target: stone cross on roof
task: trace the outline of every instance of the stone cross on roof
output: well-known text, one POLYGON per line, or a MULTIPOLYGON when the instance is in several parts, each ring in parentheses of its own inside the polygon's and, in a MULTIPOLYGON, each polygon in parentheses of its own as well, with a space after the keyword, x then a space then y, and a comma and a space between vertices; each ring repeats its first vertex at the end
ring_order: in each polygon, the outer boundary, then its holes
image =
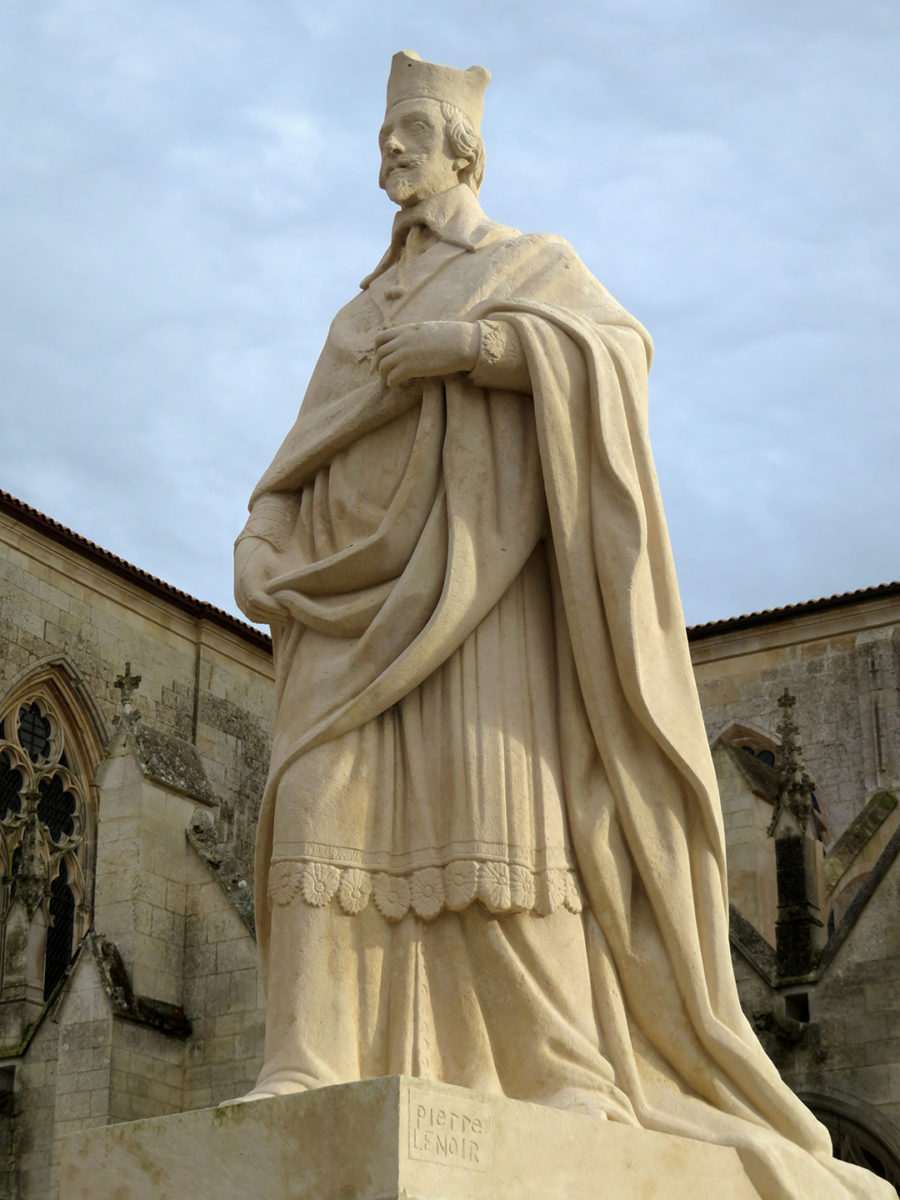
POLYGON ((142 676, 131 674, 131 662, 126 662, 124 674, 117 676, 114 686, 121 691, 121 700, 123 711, 126 715, 131 715, 133 711, 133 697, 142 680, 142 676))

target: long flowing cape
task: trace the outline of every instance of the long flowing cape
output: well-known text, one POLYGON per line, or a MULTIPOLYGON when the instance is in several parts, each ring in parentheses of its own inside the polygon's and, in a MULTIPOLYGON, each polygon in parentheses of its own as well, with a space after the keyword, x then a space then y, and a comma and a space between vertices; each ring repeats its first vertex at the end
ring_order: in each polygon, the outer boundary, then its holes
POLYGON ((248 533, 290 527, 292 498, 336 452, 415 404, 420 405, 417 445, 441 441, 436 475, 414 471, 417 493, 402 488, 378 538, 325 562, 290 564, 269 590, 286 617, 275 625, 278 714, 273 764, 260 822, 257 857, 257 913, 263 962, 267 948, 266 883, 278 781, 287 764, 308 749, 379 715, 439 667, 488 613, 529 556, 542 513, 549 512, 558 596, 577 674, 560 687, 562 728, 570 705, 588 718, 596 750, 589 761, 569 762, 566 789, 570 828, 590 908, 589 949, 604 1043, 639 1125, 652 1129, 737 1147, 760 1195, 769 1200, 895 1196, 887 1183, 832 1159, 828 1135, 783 1083, 741 1012, 730 959, 724 840, 716 782, 700 710, 646 426, 647 336, 558 239, 534 236, 503 242, 485 279, 447 311, 425 310, 428 317, 501 318, 515 327, 527 358, 534 400, 484 392, 461 378, 427 381, 421 394, 388 391, 374 377, 336 397, 329 387, 328 346, 295 426, 256 491, 248 533), (298 628, 334 639, 335 655, 320 688, 296 687, 298 628), (504 423, 535 421, 540 462, 506 461, 504 423))

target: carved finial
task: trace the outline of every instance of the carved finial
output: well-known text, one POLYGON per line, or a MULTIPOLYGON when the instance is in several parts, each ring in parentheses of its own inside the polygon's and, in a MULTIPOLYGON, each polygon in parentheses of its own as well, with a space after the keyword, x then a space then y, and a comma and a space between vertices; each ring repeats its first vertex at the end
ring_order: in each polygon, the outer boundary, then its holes
POLYGON ((114 686, 121 691, 121 701, 124 714, 129 716, 133 714, 133 696, 142 681, 142 675, 131 675, 131 663, 127 660, 124 674, 117 676, 114 686))
POLYGON ((141 714, 134 705, 134 698, 143 677, 131 673, 131 662, 126 662, 124 674, 117 676, 114 685, 120 692, 121 706, 121 712, 114 717, 113 722, 116 728, 127 736, 132 738, 136 736, 141 714))
POLYGON ((791 813, 801 828, 805 828, 813 812, 813 796, 814 784, 804 770, 801 758, 801 747, 796 738, 799 729, 793 718, 793 709, 797 699, 786 688, 777 702, 782 711, 782 718, 777 728, 780 738, 780 745, 776 800, 772 821, 769 827, 769 835, 774 836, 782 813, 787 810, 791 813))
POLYGON ((801 747, 796 740, 796 734, 800 731, 793 719, 793 709, 797 699, 786 688, 777 701, 778 705, 782 710, 782 718, 777 728, 780 738, 780 775, 792 774, 799 762, 800 751, 801 747))

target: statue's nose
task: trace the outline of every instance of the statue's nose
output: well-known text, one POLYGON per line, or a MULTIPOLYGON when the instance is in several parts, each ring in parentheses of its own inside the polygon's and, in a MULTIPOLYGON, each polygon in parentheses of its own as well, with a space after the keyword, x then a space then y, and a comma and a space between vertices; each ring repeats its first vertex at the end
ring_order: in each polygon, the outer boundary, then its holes
POLYGON ((383 147, 385 153, 398 153, 403 149, 402 144, 395 134, 391 133, 385 141, 383 147))

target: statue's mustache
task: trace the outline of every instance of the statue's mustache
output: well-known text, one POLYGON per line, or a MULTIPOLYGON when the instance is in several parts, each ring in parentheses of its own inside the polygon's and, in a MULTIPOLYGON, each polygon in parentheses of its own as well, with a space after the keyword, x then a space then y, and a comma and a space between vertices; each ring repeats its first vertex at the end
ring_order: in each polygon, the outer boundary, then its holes
POLYGON ((396 169, 407 169, 421 165, 425 160, 425 156, 406 155, 393 162, 386 165, 386 174, 396 169))

